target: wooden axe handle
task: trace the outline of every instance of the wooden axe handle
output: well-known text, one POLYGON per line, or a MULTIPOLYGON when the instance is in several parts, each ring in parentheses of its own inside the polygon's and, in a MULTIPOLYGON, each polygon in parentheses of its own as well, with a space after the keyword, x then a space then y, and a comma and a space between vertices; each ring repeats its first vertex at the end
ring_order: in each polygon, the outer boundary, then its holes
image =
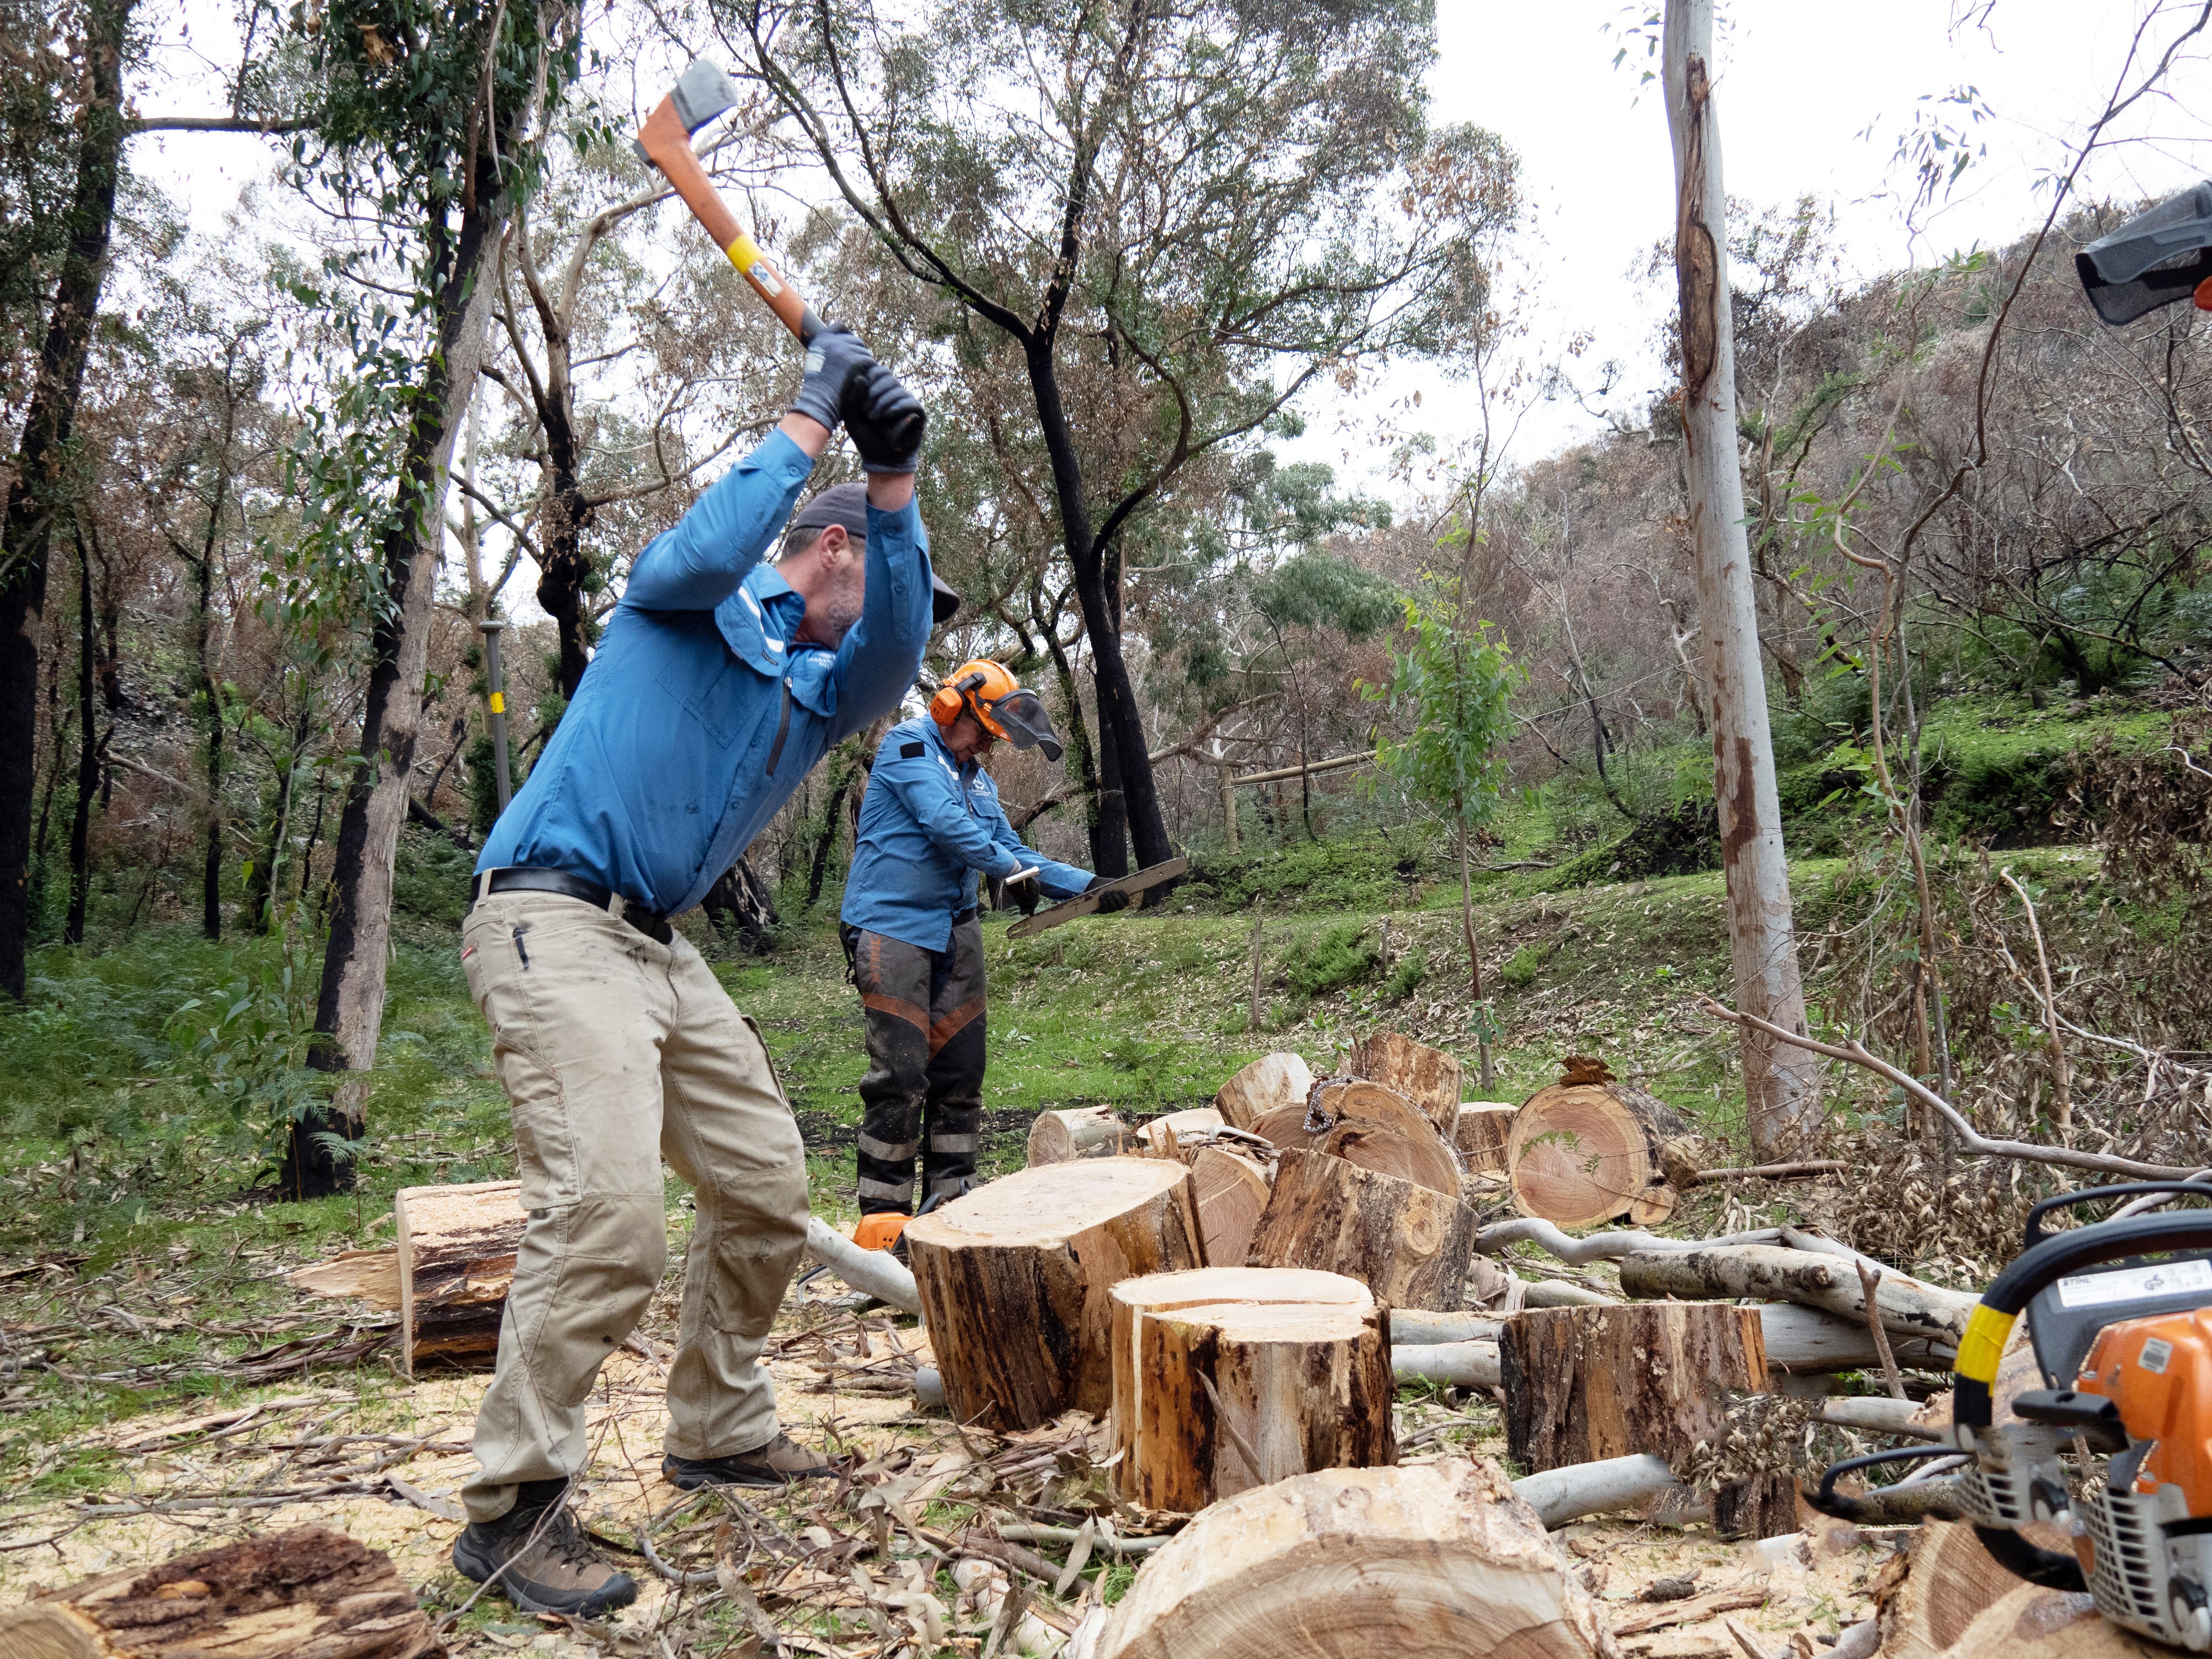
POLYGON ((802 343, 809 343, 824 325, 738 223, 701 165, 672 95, 664 99, 641 129, 639 145, 659 170, 757 295, 802 343))

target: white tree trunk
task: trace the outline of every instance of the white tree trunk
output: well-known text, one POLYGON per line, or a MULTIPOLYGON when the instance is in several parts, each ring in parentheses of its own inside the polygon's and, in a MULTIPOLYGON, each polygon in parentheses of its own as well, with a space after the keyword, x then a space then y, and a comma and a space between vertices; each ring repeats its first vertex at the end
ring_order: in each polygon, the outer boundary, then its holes
MULTIPOLYGON (((1677 177, 1677 266, 1680 305, 1686 468, 1716 757, 1715 782, 1738 1006, 1794 1032, 1807 1030, 1769 728, 1739 465, 1722 154, 1711 78, 1713 0, 1668 0, 1664 25, 1664 84, 1677 177)), ((1742 1052, 1749 1130, 1757 1157, 1771 1161, 1796 1153, 1820 1125, 1819 1079, 1815 1057, 1745 1029, 1742 1052)))

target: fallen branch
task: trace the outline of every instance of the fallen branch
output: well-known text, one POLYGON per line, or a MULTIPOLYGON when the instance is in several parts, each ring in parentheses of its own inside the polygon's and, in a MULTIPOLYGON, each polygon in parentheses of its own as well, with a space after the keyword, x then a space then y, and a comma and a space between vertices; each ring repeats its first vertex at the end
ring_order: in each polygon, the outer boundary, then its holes
POLYGON ((805 1250, 854 1289, 907 1313, 919 1315, 922 1310, 913 1274, 889 1252, 862 1249, 815 1216, 809 1218, 805 1250))
POLYGON ((1493 1340, 1429 1345, 1394 1346, 1391 1353, 1392 1370, 1398 1382, 1425 1381, 1439 1386, 1492 1389, 1501 1385, 1498 1342, 1493 1340))
POLYGON ((1874 1055, 1854 1039, 1840 1045, 1820 1042, 1706 999, 1706 1007, 1717 1018, 1755 1030, 1796 1047, 1860 1066, 1901 1088, 1939 1113, 1957 1135, 1960 1151, 1971 1156, 1998 1157, 2149 1180, 2181 1178, 2191 1172, 2187 1167, 2155 1164, 2116 1156, 1982 1136, 1952 1103, 1905 1071, 1874 1055))
POLYGON ((1842 1160, 1805 1160, 1795 1162, 1690 1171, 1686 1176, 1677 1176, 1677 1184, 1698 1185, 1733 1179, 1786 1180, 1846 1173, 1852 1166, 1842 1160))
MULTIPOLYGON (((1515 1494, 1534 1509, 1547 1530, 1553 1530, 1584 1516, 1633 1507, 1663 1495, 1679 1494, 1687 1501, 1689 1490, 1678 1480, 1666 1460, 1652 1454, 1638 1454, 1576 1465, 1533 1474, 1512 1483, 1515 1494)), ((1678 1514, 1682 1521, 1703 1516, 1704 1506, 1686 1502, 1678 1514)))
POLYGON ((1881 1271, 1860 1261, 1854 1263, 1865 1301, 1867 1324, 1877 1350, 1889 1395, 1893 1401, 1903 1401, 1906 1397, 1901 1376, 1879 1309, 1878 1289, 1882 1279, 1881 1271))
POLYGON ((1515 1243, 1532 1243, 1569 1265, 1583 1266, 1600 1261, 1618 1261, 1636 1251, 1686 1251, 1740 1244, 1771 1244, 1782 1242, 1781 1229, 1765 1229, 1706 1240, 1686 1240, 1661 1237, 1639 1230, 1606 1231, 1576 1238, 1549 1221, 1534 1217, 1494 1224, 1477 1235, 1474 1248, 1480 1255, 1497 1255, 1515 1243))
MULTIPOLYGON (((1717 1297, 1787 1301, 1822 1310, 1854 1321, 1867 1317, 1868 1299, 1857 1279, 1856 1265, 1823 1255, 1766 1245, 1708 1246, 1688 1251, 1632 1253, 1621 1261, 1622 1291, 1632 1297, 1704 1299, 1717 1297)), ((1882 1280, 1875 1300, 1883 1323, 1893 1333, 1958 1346, 1978 1297, 1970 1293, 1943 1291, 1899 1277, 1882 1280)))

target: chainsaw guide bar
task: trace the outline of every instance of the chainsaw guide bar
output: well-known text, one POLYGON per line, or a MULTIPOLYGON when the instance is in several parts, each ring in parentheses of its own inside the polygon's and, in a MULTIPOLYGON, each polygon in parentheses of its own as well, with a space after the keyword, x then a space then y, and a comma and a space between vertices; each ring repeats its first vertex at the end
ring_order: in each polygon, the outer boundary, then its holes
POLYGON ((1010 939, 1025 939, 1097 911, 1101 898, 1112 892, 1133 898, 1186 874, 1189 866, 1188 858, 1177 858, 1123 877, 1014 922, 1007 932, 1010 939))

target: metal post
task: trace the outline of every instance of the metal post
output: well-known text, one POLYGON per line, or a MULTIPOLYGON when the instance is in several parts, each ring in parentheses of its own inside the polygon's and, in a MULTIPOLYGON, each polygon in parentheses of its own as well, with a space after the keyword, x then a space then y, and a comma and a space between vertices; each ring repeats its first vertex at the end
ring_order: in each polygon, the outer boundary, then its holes
POLYGON ((500 637, 507 624, 503 619, 491 618, 477 623, 484 641, 489 728, 493 741, 497 799, 500 811, 505 811, 512 794, 500 637))

